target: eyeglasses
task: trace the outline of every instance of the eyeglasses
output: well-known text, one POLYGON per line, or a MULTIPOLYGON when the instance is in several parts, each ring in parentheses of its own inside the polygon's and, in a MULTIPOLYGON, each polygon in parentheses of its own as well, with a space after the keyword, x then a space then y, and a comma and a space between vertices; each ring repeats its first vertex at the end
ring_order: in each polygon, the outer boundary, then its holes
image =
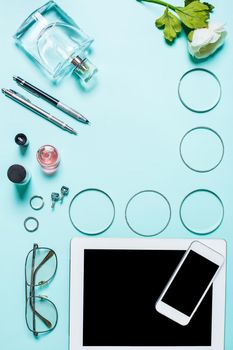
POLYGON ((57 269, 57 257, 55 252, 51 249, 41 247, 40 249, 37 244, 33 244, 33 248, 27 255, 25 263, 25 284, 26 306, 25 314, 27 327, 36 336, 42 333, 45 333, 53 330, 56 326, 58 319, 58 313, 55 305, 46 297, 48 296, 40 295, 36 296, 35 293, 36 287, 40 289, 49 283, 55 276, 57 269), (29 296, 28 293, 28 287, 29 289, 29 296))

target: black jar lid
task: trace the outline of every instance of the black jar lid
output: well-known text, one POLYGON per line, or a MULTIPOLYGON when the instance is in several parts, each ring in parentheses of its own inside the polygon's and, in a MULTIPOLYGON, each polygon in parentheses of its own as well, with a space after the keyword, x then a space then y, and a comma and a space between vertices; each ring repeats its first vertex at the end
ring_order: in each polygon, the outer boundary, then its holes
POLYGON ((22 183, 25 179, 27 174, 26 169, 22 166, 17 164, 13 164, 8 170, 7 175, 9 180, 14 183, 22 183))
POLYGON ((28 140, 26 135, 22 133, 18 133, 15 137, 15 141, 17 145, 22 146, 27 146, 28 144, 28 140))

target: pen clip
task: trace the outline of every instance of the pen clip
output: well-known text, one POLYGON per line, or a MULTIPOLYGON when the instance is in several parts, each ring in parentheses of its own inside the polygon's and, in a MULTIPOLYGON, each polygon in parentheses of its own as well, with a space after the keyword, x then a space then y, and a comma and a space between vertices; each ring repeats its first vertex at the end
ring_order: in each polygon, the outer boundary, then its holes
POLYGON ((9 91, 16 95, 17 96, 25 100, 30 103, 32 102, 27 98, 14 90, 10 89, 9 91))

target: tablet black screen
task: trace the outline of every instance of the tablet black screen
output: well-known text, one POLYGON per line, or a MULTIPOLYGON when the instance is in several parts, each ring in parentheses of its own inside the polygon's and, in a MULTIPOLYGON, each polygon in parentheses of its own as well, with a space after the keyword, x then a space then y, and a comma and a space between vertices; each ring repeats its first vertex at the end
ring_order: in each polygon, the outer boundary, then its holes
POLYGON ((156 312, 155 303, 185 252, 183 251, 159 250, 84 250, 84 295, 83 318, 83 346, 211 346, 212 288, 208 292, 195 314, 187 326, 182 326, 156 312))

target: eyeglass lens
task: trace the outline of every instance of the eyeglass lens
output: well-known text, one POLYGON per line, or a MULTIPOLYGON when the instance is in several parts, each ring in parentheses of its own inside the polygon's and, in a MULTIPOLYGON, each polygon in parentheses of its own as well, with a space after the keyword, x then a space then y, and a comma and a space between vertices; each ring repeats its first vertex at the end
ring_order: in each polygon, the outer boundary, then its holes
POLYGON ((42 297, 29 297, 27 301, 27 324, 29 329, 34 332, 39 333, 50 331, 54 328, 55 328, 57 321, 57 311, 55 306, 51 301, 46 298, 42 297), (35 315, 33 311, 33 310, 35 310, 35 315))
MULTIPOLYGON (((37 248, 35 253, 34 270, 35 272, 36 270, 35 279, 35 286, 46 283, 47 282, 52 279, 56 271, 57 265, 57 261, 56 256, 54 253, 45 263, 41 264, 52 251, 50 249, 44 248, 37 248)), ((33 260, 33 251, 31 251, 28 256, 27 258, 26 265, 26 281, 29 286, 31 285, 32 262, 33 260)))

